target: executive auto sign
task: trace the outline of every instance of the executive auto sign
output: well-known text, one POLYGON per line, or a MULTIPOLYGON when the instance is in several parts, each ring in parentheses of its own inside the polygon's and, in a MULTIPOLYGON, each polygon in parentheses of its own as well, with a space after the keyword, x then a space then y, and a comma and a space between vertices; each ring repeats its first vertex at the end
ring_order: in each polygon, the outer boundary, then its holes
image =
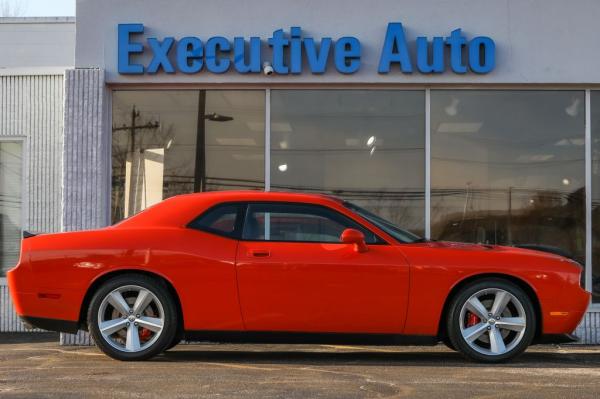
MULTIPOLYGON (((262 39, 258 37, 235 37, 231 40, 221 36, 210 37, 204 42, 200 37, 188 36, 177 39, 173 37, 157 38, 153 37, 143 38, 144 24, 118 24, 118 73, 123 74, 154 74, 158 72, 194 74, 206 71, 219 74, 234 70, 241 74, 252 73, 300 74, 307 65, 311 74, 325 74, 331 55, 336 72, 344 74, 353 74, 361 68, 361 42, 357 37, 345 36, 335 40, 330 37, 325 37, 318 40, 304 36, 301 27, 291 27, 289 33, 281 29, 275 30, 267 42, 270 49, 270 59, 264 59, 262 39), (137 55, 149 55, 149 61, 144 64, 133 59, 137 55)), ((490 37, 482 36, 467 39, 460 29, 455 29, 446 37, 435 37, 430 41, 425 35, 416 38, 416 54, 411 53, 402 24, 395 22, 388 24, 379 55, 378 73, 383 74, 398 71, 409 74, 415 72, 425 74, 442 73, 449 70, 457 74, 464 74, 470 71, 479 74, 491 73, 495 66, 495 43, 490 37)))

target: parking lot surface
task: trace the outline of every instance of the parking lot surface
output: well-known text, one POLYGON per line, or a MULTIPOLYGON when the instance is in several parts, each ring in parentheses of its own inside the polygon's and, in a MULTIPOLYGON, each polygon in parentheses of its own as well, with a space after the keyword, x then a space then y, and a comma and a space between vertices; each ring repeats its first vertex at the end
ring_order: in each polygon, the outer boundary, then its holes
POLYGON ((0 334, 0 398, 82 397, 217 398, 433 398, 463 398, 467 397, 488 398, 600 398, 600 347, 569 346, 565 347, 545 346, 533 347, 514 362, 494 366, 471 363, 444 347, 373 347, 317 345, 181 345, 150 361, 139 363, 119 362, 106 357, 93 347, 60 347, 54 334, 40 338, 36 341, 9 334, 0 334))

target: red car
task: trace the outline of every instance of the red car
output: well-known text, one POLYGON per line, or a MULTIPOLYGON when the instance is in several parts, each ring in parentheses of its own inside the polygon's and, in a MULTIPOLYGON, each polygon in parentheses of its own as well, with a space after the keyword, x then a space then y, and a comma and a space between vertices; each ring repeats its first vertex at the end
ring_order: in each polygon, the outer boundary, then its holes
POLYGON ((45 329, 73 333, 80 329, 88 330, 101 350, 113 358, 124 360, 145 360, 175 346, 182 339, 227 342, 368 344, 383 345, 445 343, 471 359, 488 362, 504 361, 521 353, 533 342, 565 342, 583 317, 591 296, 580 287, 581 265, 564 257, 534 250, 510 247, 426 241, 357 206, 329 196, 270 192, 216 192, 175 196, 113 226, 96 230, 31 236, 23 240, 19 264, 8 273, 8 282, 17 313, 29 324, 45 329))

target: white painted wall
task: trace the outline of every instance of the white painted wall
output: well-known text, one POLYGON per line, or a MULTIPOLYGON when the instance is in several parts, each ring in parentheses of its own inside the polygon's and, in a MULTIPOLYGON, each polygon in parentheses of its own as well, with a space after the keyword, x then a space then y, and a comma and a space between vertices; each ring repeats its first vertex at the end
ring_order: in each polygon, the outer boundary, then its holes
POLYGON ((173 83, 317 83, 351 84, 356 83, 400 83, 517 84, 600 83, 600 43, 597 39, 599 30, 600 2, 596 0, 393 0, 362 1, 356 0, 256 0, 250 1, 228 0, 127 0, 77 0, 77 32, 76 67, 105 67, 107 82, 128 83, 164 82, 173 83), (267 77, 261 74, 242 75, 235 72, 218 75, 205 72, 189 76, 179 73, 136 76, 117 74, 117 27, 118 23, 143 23, 146 27, 146 37, 197 36, 204 40, 219 34, 233 40, 234 36, 259 36, 266 41, 278 27, 288 31, 291 26, 301 26, 306 34, 316 38, 327 36, 338 38, 346 35, 358 37, 363 46, 361 71, 352 75, 341 75, 330 66, 327 73, 321 76, 309 74, 267 77), (376 72, 387 23, 396 21, 404 24, 408 40, 414 43, 416 36, 447 36, 454 28, 461 28, 468 38, 480 35, 492 37, 496 44, 497 65, 492 73, 485 75, 458 75, 448 72, 440 75, 402 74, 399 70, 384 76, 376 72))
POLYGON ((0 73, 7 69, 24 68, 29 70, 44 67, 73 67, 75 59, 75 20, 71 17, 49 17, 37 18, 29 17, 27 18, 0 18, 0 73))

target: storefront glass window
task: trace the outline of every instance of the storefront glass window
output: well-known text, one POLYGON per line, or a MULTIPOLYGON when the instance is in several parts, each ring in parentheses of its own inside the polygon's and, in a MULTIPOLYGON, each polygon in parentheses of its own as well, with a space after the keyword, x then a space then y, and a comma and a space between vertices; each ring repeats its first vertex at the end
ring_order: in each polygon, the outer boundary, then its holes
POLYGON ((592 262, 592 282, 593 302, 600 302, 600 91, 591 91, 591 113, 592 163, 592 262))
POLYGON ((173 195, 193 192, 232 189, 264 189, 264 126, 265 104, 264 91, 204 90, 163 90, 159 91, 114 91, 113 96, 112 186, 112 221, 117 222, 173 195))
POLYGON ((271 98, 271 189, 331 193, 364 207, 414 232, 422 234, 424 229, 424 158, 425 96, 423 91, 384 90, 272 90, 271 98))
POLYGON ((22 187, 23 175, 23 147, 22 142, 4 141, 0 141, 0 277, 4 277, 7 271, 17 264, 19 257, 21 237, 22 187))
POLYGON ((585 257, 585 177, 584 155, 585 113, 584 91, 435 90, 431 92, 431 217, 432 237, 438 239, 495 244, 541 244, 561 248, 583 264, 585 257))

